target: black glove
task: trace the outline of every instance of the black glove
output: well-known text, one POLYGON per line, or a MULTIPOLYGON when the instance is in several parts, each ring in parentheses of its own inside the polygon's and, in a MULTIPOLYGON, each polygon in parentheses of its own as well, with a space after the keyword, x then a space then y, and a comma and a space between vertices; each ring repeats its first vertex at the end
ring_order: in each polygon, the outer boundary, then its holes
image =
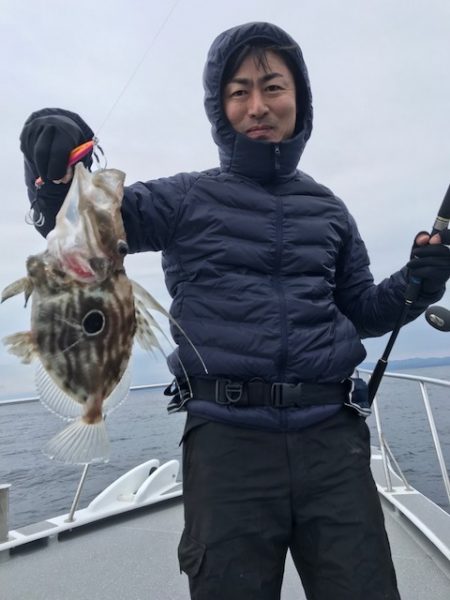
MULTIPOLYGON (((84 121, 75 113, 61 109, 44 109, 32 114, 27 120, 20 136, 21 149, 25 156, 34 166, 37 173, 44 182, 62 179, 67 171, 70 152, 79 145, 93 139, 94 133, 84 121)), ((83 163, 89 168, 92 163, 92 152, 83 158, 83 163)))
MULTIPOLYGON (((434 294, 442 290, 450 276, 450 247, 446 244, 450 244, 450 231, 445 230, 440 233, 442 243, 438 244, 427 244, 423 246, 418 246, 415 242, 411 252, 411 259, 407 264, 411 276, 421 280, 421 290, 427 294, 434 294)), ((421 234, 417 234, 416 238, 421 234)))

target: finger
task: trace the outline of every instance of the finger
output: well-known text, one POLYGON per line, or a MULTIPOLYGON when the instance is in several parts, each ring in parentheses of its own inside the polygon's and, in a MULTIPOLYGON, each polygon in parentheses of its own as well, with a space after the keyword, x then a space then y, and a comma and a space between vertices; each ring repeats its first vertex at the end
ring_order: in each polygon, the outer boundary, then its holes
POLYGON ((54 143, 48 156, 47 179, 52 180, 63 180, 67 174, 67 168, 71 148, 59 143, 54 143))
POLYGON ((414 243, 415 245, 422 246, 428 244, 430 239, 430 235, 427 232, 423 231, 417 234, 415 238, 414 243))
POLYGON ((38 139, 35 147, 34 156, 34 160, 39 174, 43 180, 54 179, 61 179, 65 175, 67 168, 67 163, 70 151, 69 147, 58 148, 58 151, 55 151, 55 146, 60 144, 55 144, 58 133, 55 128, 52 126, 43 130, 38 139))
POLYGON ((437 233, 430 238, 429 243, 429 244, 433 245, 442 243, 442 241, 440 233, 437 233))
POLYGON ((71 167, 69 167, 65 175, 62 179, 54 180, 51 181, 55 184, 65 184, 70 182, 73 176, 73 168, 71 167))
POLYGON ((423 259, 425 258, 442 257, 448 259, 450 256, 450 252, 449 247, 443 244, 426 244, 428 245, 417 247, 412 251, 412 257, 415 257, 423 259))

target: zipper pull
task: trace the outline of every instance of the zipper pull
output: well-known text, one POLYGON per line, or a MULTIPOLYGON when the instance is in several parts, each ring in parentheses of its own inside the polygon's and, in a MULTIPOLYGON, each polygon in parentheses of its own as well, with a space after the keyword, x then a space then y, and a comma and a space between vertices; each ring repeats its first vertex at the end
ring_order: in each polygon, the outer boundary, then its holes
POLYGON ((277 143, 274 147, 274 155, 275 161, 274 165, 275 167, 275 171, 279 171, 280 170, 280 166, 281 154, 280 148, 278 144, 277 143))

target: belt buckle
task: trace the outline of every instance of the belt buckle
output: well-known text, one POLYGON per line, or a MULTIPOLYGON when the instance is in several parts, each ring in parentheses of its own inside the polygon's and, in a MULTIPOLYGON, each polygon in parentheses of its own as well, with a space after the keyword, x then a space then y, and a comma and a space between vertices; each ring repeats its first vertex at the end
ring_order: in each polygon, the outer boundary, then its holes
POLYGON ((301 394, 302 383, 293 384, 283 383, 273 383, 271 387, 271 399, 273 407, 282 408, 300 406, 301 404, 300 400, 301 394))
POLYGON ((228 379, 224 380, 216 380, 215 399, 216 403, 223 405, 236 404, 241 400, 243 391, 243 383, 238 382, 234 382, 228 379), (223 387, 223 394, 221 393, 222 389, 223 387))

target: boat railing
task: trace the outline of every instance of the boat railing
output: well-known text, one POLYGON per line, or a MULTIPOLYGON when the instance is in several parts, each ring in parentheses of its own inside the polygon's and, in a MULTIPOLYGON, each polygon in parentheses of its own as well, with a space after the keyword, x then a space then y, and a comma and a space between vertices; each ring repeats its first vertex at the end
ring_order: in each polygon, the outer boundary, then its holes
MULTIPOLYGON (((9 496, 10 484, 2 484, 0 487, 0 543, 8 540, 8 528, 9 496)), ((86 480, 90 465, 87 464, 83 466, 81 475, 69 512, 65 521, 69 523, 75 521, 75 512, 77 510, 84 484, 86 480)), ((0 400, 0 408, 4 406, 19 405, 39 402, 39 396, 28 396, 10 399, 0 400)), ((130 391, 146 390, 163 388, 167 387, 168 383, 157 383, 153 384, 148 384, 131 386, 130 391)))
MULTIPOLYGON (((425 407, 427 418, 433 441, 447 497, 450 505, 450 481, 431 405, 427 385, 450 388, 450 381, 399 373, 386 372, 383 377, 416 382, 419 386, 422 400, 425 407)), ((378 398, 374 397, 373 410, 385 477, 385 492, 392 492, 394 487, 392 483, 391 468, 393 468, 402 481, 406 491, 412 489, 393 454, 385 436, 381 419, 378 398)), ((65 522, 73 522, 85 480, 89 469, 89 465, 84 465, 79 483, 65 522)), ((3 485, 0 491, 0 538, 6 527, 9 485, 3 485)), ((0 406, 25 404, 31 402, 36 402, 40 399, 36 396, 0 401, 0 406)), ((168 383, 160 383, 136 386, 132 386, 131 390, 142 390, 166 387, 168 383)), ((358 369, 358 374, 364 374, 370 377, 371 371, 364 369, 358 369)))
MULTIPOLYGON (((417 383, 420 389, 422 401, 425 408, 428 423, 432 437, 434 447, 439 465, 443 483, 449 504, 450 504, 450 481, 448 472, 429 396, 427 386, 435 386, 439 387, 450 388, 450 381, 401 373, 386 372, 383 377, 400 380, 405 380, 417 383)), ((392 480, 389 466, 393 467, 403 482, 405 489, 409 491, 411 487, 408 482, 393 454, 386 439, 383 429, 380 413, 380 408, 377 395, 375 398, 372 406, 374 415, 386 482, 386 492, 393 492, 392 480)), ((372 371, 364 369, 358 369, 358 373, 363 373, 370 376, 372 371)))

